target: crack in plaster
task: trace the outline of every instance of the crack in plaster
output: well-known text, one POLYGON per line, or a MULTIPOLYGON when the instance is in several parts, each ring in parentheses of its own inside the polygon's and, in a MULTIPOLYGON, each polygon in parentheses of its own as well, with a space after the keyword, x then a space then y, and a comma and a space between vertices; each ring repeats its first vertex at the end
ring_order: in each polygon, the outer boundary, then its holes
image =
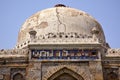
POLYGON ((60 25, 63 25, 65 29, 64 31, 66 32, 66 25, 63 23, 62 22, 60 19, 60 17, 58 9, 56 7, 56 16, 58 20, 59 24, 58 25, 58 32, 60 32, 59 28, 60 30, 59 26, 60 28, 60 25))

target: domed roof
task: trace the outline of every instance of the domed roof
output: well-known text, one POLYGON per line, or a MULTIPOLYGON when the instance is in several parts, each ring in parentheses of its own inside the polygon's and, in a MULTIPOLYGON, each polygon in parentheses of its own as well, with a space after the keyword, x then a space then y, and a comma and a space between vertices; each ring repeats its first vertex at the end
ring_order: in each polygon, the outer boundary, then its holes
POLYGON ((80 10, 74 9, 73 8, 57 6, 58 7, 55 7, 43 10, 36 13, 26 20, 24 24, 22 26, 19 33, 18 40, 18 44, 20 44, 30 39, 30 33, 29 35, 30 30, 35 30, 36 32, 36 36, 45 35, 51 33, 74 33, 81 34, 85 35, 92 36, 92 32, 91 32, 93 28, 96 28, 99 32, 98 34, 98 38, 102 40, 102 42, 105 42, 105 38, 104 35, 101 25, 92 17, 86 13, 80 10))

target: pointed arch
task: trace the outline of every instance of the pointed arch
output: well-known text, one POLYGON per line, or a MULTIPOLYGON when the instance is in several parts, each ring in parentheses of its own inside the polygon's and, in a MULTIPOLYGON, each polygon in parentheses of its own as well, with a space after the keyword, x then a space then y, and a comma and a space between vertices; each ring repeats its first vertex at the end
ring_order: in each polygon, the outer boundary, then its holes
MULTIPOLYGON (((85 80, 93 80, 93 76, 91 75, 89 74, 91 74, 87 66, 87 68, 81 66, 71 65, 63 64, 65 65, 62 64, 58 66, 49 67, 47 68, 47 72, 43 75, 42 80, 47 80, 51 78, 52 76, 55 77, 52 75, 56 75, 57 73, 61 73, 60 72, 65 70, 66 69, 71 72, 72 72, 70 75, 72 74, 73 77, 74 73, 79 75, 80 76, 85 80)), ((77 80, 82 80, 80 79, 79 79, 77 80)), ((57 75, 56 77, 58 77, 57 75)))
POLYGON ((71 80, 84 80, 82 76, 71 70, 66 67, 65 67, 61 69, 55 73, 50 76, 47 80, 58 80, 56 79, 62 77, 66 78, 66 80, 69 78, 71 78, 71 80), (67 77, 65 77, 66 74, 67 77))

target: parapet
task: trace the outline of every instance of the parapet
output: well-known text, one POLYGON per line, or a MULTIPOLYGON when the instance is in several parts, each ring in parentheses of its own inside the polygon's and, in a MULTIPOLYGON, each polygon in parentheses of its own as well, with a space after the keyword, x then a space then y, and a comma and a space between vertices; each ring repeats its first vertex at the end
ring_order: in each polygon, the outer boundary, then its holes
POLYGON ((108 49, 106 55, 106 57, 120 57, 120 48, 116 49, 108 49))

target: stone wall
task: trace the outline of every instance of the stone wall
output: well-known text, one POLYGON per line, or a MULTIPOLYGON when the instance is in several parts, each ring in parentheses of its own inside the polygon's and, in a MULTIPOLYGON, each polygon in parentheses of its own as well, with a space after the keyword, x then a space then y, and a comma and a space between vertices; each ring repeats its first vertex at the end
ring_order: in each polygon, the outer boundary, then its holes
POLYGON ((20 68, 16 67, 18 68, 12 67, 14 68, 10 67, 4 67, 6 66, 0 68, 0 80, 13 80, 13 78, 14 78, 17 73, 18 75, 18 73, 22 75, 24 80, 25 80, 26 70, 25 68, 20 68))
POLYGON ((103 76, 102 65, 100 61, 90 61, 89 64, 89 68, 93 78, 95 79, 93 80, 103 80, 103 76))
POLYGON ((41 80, 41 63, 39 62, 33 62, 29 63, 29 64, 27 68, 26 80, 41 80))
POLYGON ((6 67, 0 67, 0 80, 10 80, 10 68, 6 67))
POLYGON ((81 79, 88 80, 93 80, 92 75, 91 77, 88 65, 88 62, 45 62, 47 63, 42 63, 42 80, 47 80, 49 79, 52 80, 50 79, 52 75, 52 79, 54 79, 60 75, 64 73, 67 73, 75 77, 75 75, 76 77, 77 75, 76 79, 79 77, 79 79, 77 80, 83 80, 81 79), (77 76, 78 74, 79 76, 77 76), (59 72, 60 71, 62 72, 59 72))

